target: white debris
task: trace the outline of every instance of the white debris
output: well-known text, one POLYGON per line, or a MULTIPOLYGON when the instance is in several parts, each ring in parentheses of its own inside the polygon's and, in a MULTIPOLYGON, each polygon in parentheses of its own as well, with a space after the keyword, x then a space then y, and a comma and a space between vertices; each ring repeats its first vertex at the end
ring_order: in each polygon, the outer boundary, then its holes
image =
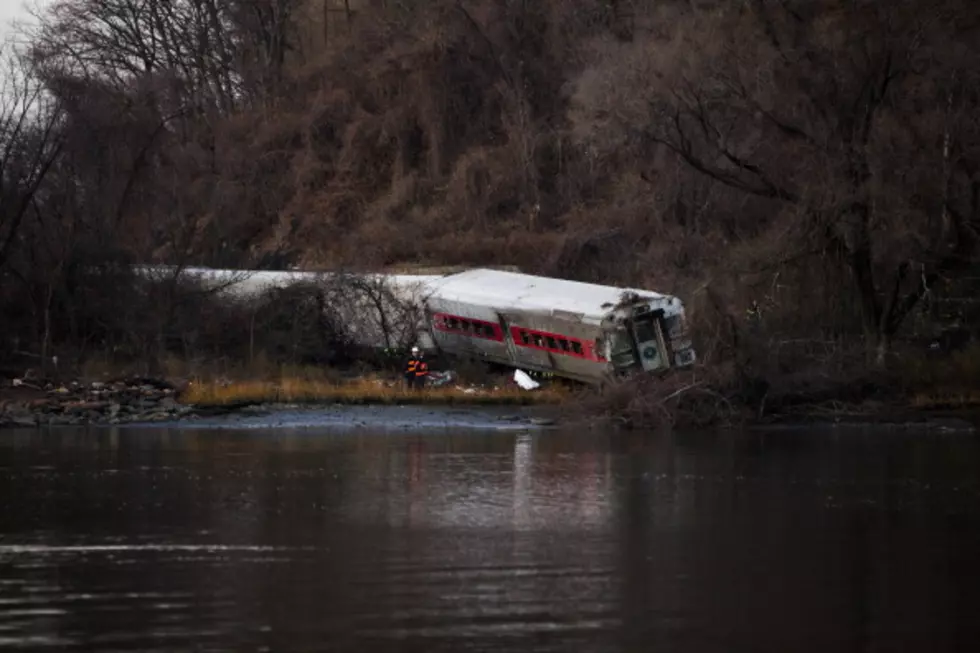
POLYGON ((540 384, 532 379, 528 374, 519 369, 514 371, 514 380, 522 389, 530 391, 539 388, 540 384))

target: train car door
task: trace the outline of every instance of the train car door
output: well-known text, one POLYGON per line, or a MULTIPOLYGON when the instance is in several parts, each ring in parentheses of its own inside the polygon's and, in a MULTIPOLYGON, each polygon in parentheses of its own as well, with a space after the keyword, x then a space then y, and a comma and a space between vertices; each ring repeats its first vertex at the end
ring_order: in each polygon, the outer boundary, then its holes
POLYGON ((498 322, 503 330, 503 336, 506 346, 509 358, 514 365, 519 365, 519 362, 517 348, 514 342, 510 328, 511 326, 509 320, 500 312, 495 312, 498 318, 498 322))
POLYGON ((647 372, 652 372, 669 367, 670 363, 660 319, 653 312, 639 317, 635 317, 631 322, 630 327, 636 344, 636 348, 643 370, 647 372))

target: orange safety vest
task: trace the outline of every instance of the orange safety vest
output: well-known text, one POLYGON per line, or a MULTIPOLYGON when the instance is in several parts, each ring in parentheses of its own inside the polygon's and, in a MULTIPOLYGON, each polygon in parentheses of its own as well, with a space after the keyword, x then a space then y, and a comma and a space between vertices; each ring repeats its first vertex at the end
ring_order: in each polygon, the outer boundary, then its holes
POLYGON ((405 372, 406 375, 413 375, 417 372, 417 367, 419 364, 421 362, 413 358, 407 362, 405 372))
POLYGON ((427 363, 424 361, 418 361, 416 369, 416 377, 423 377, 427 375, 428 371, 427 363))

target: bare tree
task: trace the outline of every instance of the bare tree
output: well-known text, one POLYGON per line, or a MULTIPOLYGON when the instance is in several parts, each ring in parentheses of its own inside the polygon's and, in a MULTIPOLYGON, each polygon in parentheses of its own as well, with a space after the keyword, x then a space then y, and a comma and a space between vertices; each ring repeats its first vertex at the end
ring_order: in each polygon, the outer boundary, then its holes
POLYGON ((152 79, 162 114, 169 114, 180 108, 226 116, 257 98, 265 98, 279 89, 287 54, 294 48, 294 14, 300 0, 178 0, 174 2, 146 2, 142 0, 58 0, 40 17, 41 28, 32 36, 37 56, 76 76, 101 80, 119 88, 137 89, 152 79))
POLYGON ((324 308, 333 318, 332 323, 343 325, 353 342, 360 342, 372 347, 388 349, 401 349, 413 344, 418 336, 419 329, 423 327, 422 297, 410 288, 399 287, 383 275, 363 275, 347 273, 324 275, 320 282, 324 308))
POLYGON ((63 144, 59 127, 62 116, 60 104, 46 91, 31 62, 9 47, 0 50, 0 62, 5 68, 0 88, 0 272, 4 268, 13 245, 47 174, 58 157, 63 144))
POLYGON ((586 140, 631 148, 653 160, 665 148, 701 175, 751 198, 772 216, 758 218, 759 228, 781 243, 785 258, 817 255, 836 259, 852 273, 854 295, 860 306, 868 352, 881 365, 902 322, 939 277, 971 264, 979 247, 980 205, 977 200, 976 88, 978 13, 957 3, 802 3, 755 0, 747 3, 723 2, 713 9, 688 14, 667 37, 648 36, 641 45, 612 48, 618 71, 597 67, 578 83, 578 110, 598 120, 598 129, 584 128, 586 140))

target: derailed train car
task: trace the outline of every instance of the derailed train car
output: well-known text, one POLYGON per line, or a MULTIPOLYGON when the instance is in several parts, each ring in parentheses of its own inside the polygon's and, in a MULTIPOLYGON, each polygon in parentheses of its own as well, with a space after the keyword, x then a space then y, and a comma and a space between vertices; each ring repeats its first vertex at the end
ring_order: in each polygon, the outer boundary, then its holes
POLYGON ((140 266, 136 272, 152 280, 178 273, 232 297, 247 298, 300 283, 315 284, 323 290, 327 308, 344 321, 359 346, 382 348, 405 344, 405 335, 423 348, 525 370, 543 372, 598 385, 611 377, 639 373, 660 373, 694 364, 696 356, 687 331, 683 303, 676 297, 645 290, 598 285, 491 269, 472 269, 446 275, 342 275, 320 272, 219 270, 207 268, 186 268, 179 271, 165 266, 140 266))
MULTIPOLYGON (((342 327, 352 344, 371 349, 398 349, 412 341, 427 349, 433 347, 423 309, 424 300, 430 284, 442 278, 438 275, 340 273, 323 271, 218 269, 198 266, 180 267, 161 265, 140 265, 132 268, 136 275, 152 283, 183 281, 193 283, 204 291, 212 293, 216 300, 230 302, 248 302, 267 299, 282 291, 303 286, 318 293, 321 305, 331 323, 342 327)), ((307 293, 305 298, 310 299, 314 295, 307 293)))
POLYGON ((660 373, 694 364, 696 356, 687 331, 683 304, 678 298, 645 290, 612 287, 489 269, 475 269, 426 281, 425 306, 429 335, 439 349, 450 354, 472 357, 532 371, 547 372, 589 383, 600 383, 613 376, 641 373, 660 373))

